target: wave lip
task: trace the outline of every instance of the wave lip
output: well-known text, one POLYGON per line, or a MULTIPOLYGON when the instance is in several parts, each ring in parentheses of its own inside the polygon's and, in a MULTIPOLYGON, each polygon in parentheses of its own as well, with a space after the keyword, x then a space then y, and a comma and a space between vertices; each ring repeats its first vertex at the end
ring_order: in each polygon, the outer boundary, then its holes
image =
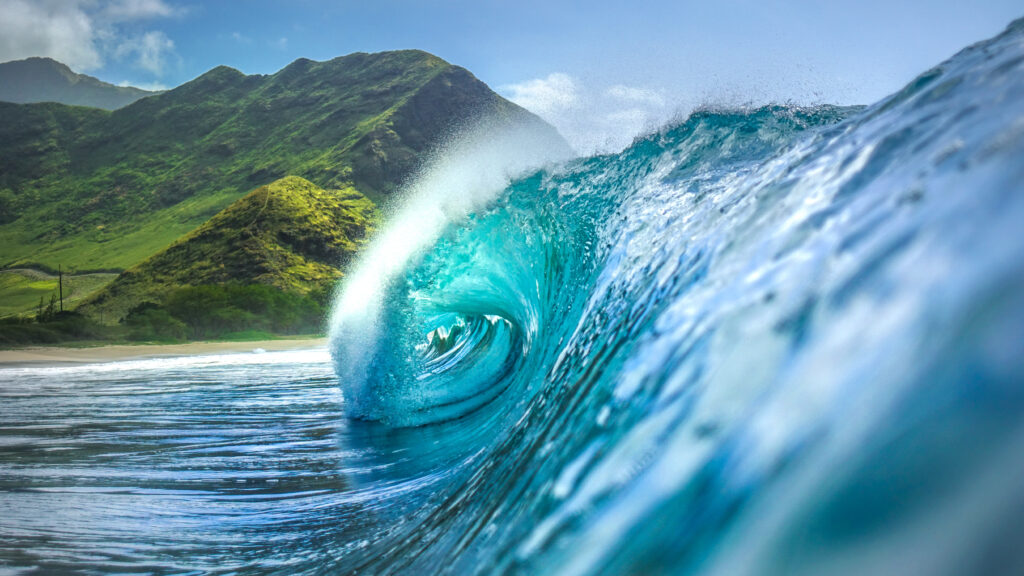
POLYGON ((473 361, 476 373, 485 375, 505 369, 512 349, 521 354, 536 326, 517 312, 504 310, 506 299, 485 293, 495 287, 465 277, 454 279, 447 295, 428 296, 426 284, 413 288, 406 275, 409 267, 424 257, 453 222, 464 222, 473 212, 486 208, 515 177, 565 157, 564 142, 537 126, 484 121, 454 136, 402 193, 397 208, 336 295, 330 323, 330 348, 345 392, 346 408, 352 417, 388 422, 393 425, 414 425, 457 417, 484 403, 491 395, 483 377, 453 377, 456 366, 473 361), (482 292, 455 302, 450 295, 457 290, 482 292), (453 354, 437 355, 441 343, 453 354))

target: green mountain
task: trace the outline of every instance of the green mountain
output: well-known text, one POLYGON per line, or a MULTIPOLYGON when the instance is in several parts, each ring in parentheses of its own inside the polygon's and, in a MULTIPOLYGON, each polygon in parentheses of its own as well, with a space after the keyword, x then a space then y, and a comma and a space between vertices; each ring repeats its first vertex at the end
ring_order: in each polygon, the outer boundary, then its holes
POLYGON ((327 291, 341 275, 341 269, 359 249, 376 222, 376 207, 370 200, 353 189, 325 190, 300 177, 291 176, 259 188, 233 203, 194 231, 152 257, 122 273, 115 281, 89 298, 77 310, 109 321, 120 319, 132 308, 144 302, 160 303, 169 294, 182 287, 219 284, 264 284, 295 294, 327 291))
POLYGON ((33 57, 29 59, 0 63, 0 101, 18 103, 52 102, 114 110, 132 103, 139 99, 157 93, 133 87, 116 86, 87 75, 75 73, 67 66, 49 58, 33 57))
POLYGON ((273 75, 249 75, 221 66, 175 89, 137 101, 114 112, 55 104, 0 104, 0 269, 28 267, 53 271, 59 264, 76 272, 123 270, 144 261, 254 189, 288 175, 298 175, 326 189, 355 189, 379 203, 416 169, 425 153, 452 127, 484 115, 510 123, 530 124, 548 132, 552 141, 564 144, 557 132, 527 111, 501 98, 467 71, 419 50, 353 55, 322 62, 299 59, 273 75))

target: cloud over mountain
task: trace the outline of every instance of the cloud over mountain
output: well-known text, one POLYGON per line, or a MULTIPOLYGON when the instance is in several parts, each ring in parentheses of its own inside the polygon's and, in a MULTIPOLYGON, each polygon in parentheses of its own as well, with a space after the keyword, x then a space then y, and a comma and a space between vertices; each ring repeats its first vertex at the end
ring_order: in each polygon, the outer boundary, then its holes
POLYGON ((34 56, 46 56, 65 63, 77 71, 99 70, 109 59, 129 59, 133 65, 155 76, 163 75, 166 64, 174 58, 174 42, 161 31, 141 28, 153 21, 176 16, 182 11, 162 0, 116 0, 105 4, 86 0, 0 0, 0 12, 4 16, 0 21, 0 61, 16 60, 34 56))

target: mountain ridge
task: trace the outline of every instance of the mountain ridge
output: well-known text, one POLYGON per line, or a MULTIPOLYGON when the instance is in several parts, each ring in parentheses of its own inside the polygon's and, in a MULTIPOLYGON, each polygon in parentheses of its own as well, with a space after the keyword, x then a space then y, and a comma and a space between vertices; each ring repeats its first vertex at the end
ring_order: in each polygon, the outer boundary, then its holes
POLYGON ((88 75, 77 73, 61 62, 47 57, 32 57, 0 63, 0 101, 23 104, 30 103, 53 102, 70 105, 95 107, 107 110, 115 110, 145 97, 159 93, 131 86, 117 86, 88 75))
POLYGON ((19 266, 49 267, 74 262, 79 269, 126 269, 158 251, 252 190, 287 175, 298 175, 326 188, 354 187, 376 202, 384 201, 417 167, 426 152, 440 141, 451 127, 484 115, 534 125, 564 145, 558 133, 536 116, 497 95, 467 71, 421 50, 374 53, 358 53, 320 62, 300 58, 271 75, 247 75, 223 65, 182 85, 111 112, 46 104, 0 104, 0 243, 8 249, 0 257, 0 268, 19 266))

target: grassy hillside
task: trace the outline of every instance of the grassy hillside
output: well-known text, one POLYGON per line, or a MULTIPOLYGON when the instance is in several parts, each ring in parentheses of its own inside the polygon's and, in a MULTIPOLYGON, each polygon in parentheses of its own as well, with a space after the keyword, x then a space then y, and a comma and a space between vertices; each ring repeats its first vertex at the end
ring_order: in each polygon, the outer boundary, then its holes
POLYGON ((142 98, 157 93, 128 86, 116 86, 86 75, 75 73, 67 66, 49 58, 33 57, 27 59, 0 63, 0 101, 18 103, 54 102, 72 105, 95 107, 110 110, 118 109, 142 98))
POLYGON ((561 138, 533 115, 498 96, 468 72, 420 50, 372 54, 355 54, 324 62, 298 60, 271 76, 249 76, 222 66, 176 89, 143 99, 113 112, 51 104, 0 104, 0 268, 31 267, 54 269, 59 265, 79 271, 121 270, 135 265, 196 228, 250 191, 287 175, 298 175, 326 188, 354 188, 379 202, 416 168, 423 154, 452 126, 483 114, 549 129, 553 141, 561 138))
POLYGON ((325 293, 341 275, 341 268, 354 256, 376 224, 376 210, 373 202, 353 189, 325 190, 300 177, 287 177, 257 189, 232 204, 194 231, 159 253, 121 274, 116 280, 83 303, 77 310, 109 322, 118 320, 143 302, 162 303, 171 294, 185 286, 236 284, 240 285, 263 284, 291 294, 325 293))
MULTIPOLYGON (((58 275, 32 269, 13 269, 0 271, 0 294, 4 295, 0 303, 0 318, 22 313, 27 311, 36 312, 41 299, 47 304, 51 296, 58 293, 58 275)), ((115 279, 118 274, 108 273, 90 273, 77 275, 65 275, 63 282, 64 305, 66 309, 74 308, 79 301, 115 279)))

